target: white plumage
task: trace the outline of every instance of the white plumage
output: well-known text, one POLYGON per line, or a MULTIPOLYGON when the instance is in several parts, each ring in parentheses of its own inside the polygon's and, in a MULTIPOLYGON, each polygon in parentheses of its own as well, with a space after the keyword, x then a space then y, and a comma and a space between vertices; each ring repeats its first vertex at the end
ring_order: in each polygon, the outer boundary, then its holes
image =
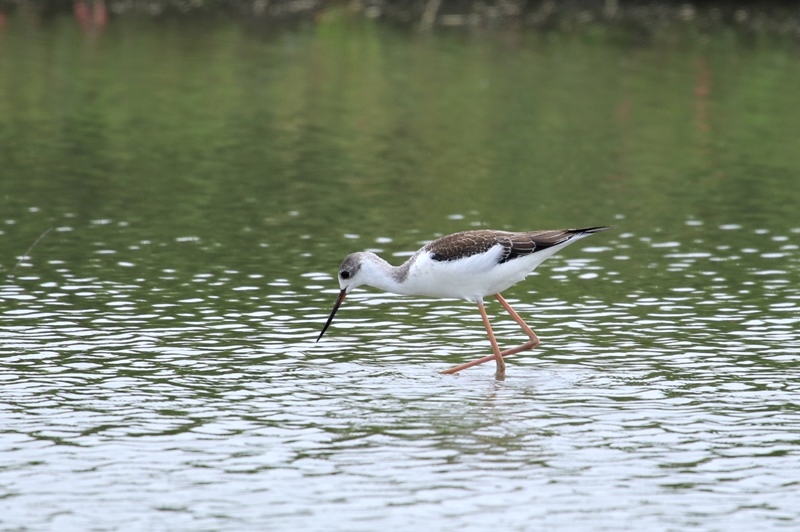
POLYGON ((366 285, 397 294, 446 298, 461 298, 477 303, 493 347, 494 355, 446 370, 445 373, 453 373, 494 358, 498 363, 497 377, 505 373, 504 356, 535 347, 539 342, 538 338, 499 293, 521 281, 545 260, 564 247, 591 234, 608 229, 608 227, 592 227, 583 229, 550 230, 514 233, 501 231, 481 230, 457 233, 440 238, 426 245, 400 266, 393 266, 372 252, 358 252, 347 256, 340 268, 338 278, 341 290, 333 309, 317 341, 322 337, 347 294, 356 287, 366 285), (500 352, 483 305, 483 298, 494 295, 531 339, 520 347, 500 352))

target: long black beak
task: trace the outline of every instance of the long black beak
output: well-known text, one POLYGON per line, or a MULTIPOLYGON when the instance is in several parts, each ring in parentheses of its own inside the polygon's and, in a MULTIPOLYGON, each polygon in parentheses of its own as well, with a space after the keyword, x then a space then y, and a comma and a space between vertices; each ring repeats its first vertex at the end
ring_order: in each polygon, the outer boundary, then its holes
POLYGON ((338 309, 345 298, 347 294, 346 290, 342 289, 336 301, 332 311, 316 342, 320 340, 331 323, 338 309))

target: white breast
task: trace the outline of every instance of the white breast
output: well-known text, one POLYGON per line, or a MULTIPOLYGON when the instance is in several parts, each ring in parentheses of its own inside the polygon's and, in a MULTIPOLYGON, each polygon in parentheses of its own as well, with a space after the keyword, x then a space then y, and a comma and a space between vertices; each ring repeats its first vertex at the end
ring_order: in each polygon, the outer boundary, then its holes
POLYGON ((408 275, 403 285, 403 294, 447 298, 463 298, 473 301, 496 292, 495 288, 498 284, 505 285, 500 289, 504 289, 525 277, 528 272, 518 272, 505 267, 508 263, 497 265, 503 248, 497 245, 485 253, 450 261, 436 261, 431 258, 430 253, 420 253, 409 270, 408 275), (507 277, 513 275, 513 280, 507 277))
POLYGON ((501 292, 521 281, 535 269, 538 265, 572 241, 570 241, 503 263, 498 263, 503 251, 502 246, 496 245, 485 253, 450 261, 434 261, 429 253, 420 253, 409 270, 407 278, 402 284, 401 294, 448 298, 461 298, 473 301, 501 292))

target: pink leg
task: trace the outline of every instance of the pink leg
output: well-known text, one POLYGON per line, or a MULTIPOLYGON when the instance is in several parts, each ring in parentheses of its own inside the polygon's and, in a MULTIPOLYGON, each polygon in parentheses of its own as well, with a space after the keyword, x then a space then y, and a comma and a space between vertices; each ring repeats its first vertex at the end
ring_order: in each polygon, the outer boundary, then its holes
MULTIPOLYGON (((529 340, 520 346, 500 352, 500 361, 503 357, 535 348, 540 342, 539 338, 534 332, 505 300, 500 294, 495 294, 495 297, 529 337, 529 340)), ((459 365, 443 371, 440 373, 447 374, 452 374, 465 369, 494 360, 498 360, 496 353, 470 362, 459 365)), ((485 312, 482 305, 479 306, 484 317, 484 322, 487 327, 487 331, 491 331, 485 312)), ((496 344, 493 333, 489 332, 491 342, 492 341, 494 351, 496 344)))

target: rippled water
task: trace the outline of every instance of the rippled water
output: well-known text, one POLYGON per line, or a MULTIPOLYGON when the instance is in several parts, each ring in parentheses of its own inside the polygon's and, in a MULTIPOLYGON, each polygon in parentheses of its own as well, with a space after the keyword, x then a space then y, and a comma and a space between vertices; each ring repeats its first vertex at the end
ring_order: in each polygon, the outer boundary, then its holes
MULTIPOLYGON (((61 281, 47 281, 25 270, 0 290, 4 308, 0 322, 3 392, 4 522, 40 528, 310 528, 375 529, 435 525, 450 528, 587 526, 612 529, 634 521, 639 528, 737 527, 737 521, 788 526, 797 519, 798 460, 798 271, 800 227, 774 236, 739 228, 718 232, 728 238, 713 245, 697 237, 690 244, 617 230, 567 248, 511 292, 510 300, 543 338, 535 352, 510 357, 507 381, 495 382, 491 363, 450 377, 436 373, 448 365, 485 355, 489 348, 476 308, 465 302, 413 299, 365 291, 352 294, 323 342, 313 344, 337 289, 328 273, 307 273, 281 284, 231 270, 183 275, 165 270, 148 282, 134 274, 128 284, 74 275, 56 265, 61 281), (191 283, 196 297, 179 299, 161 286, 191 283), (736 247, 735 242, 758 239, 762 248, 736 247), (630 278, 638 270, 657 269, 653 277, 630 278), (734 284, 726 275, 739 270, 747 280, 734 284), (226 311, 217 299, 230 297, 232 310, 226 311)), ((494 317, 500 343, 522 342, 521 333, 509 317, 494 317)), ((695 225, 695 237, 707 230, 695 225)))
MULTIPOLYGON (((800 66, 794 45, 761 34, 668 32, 649 37, 590 25, 584 30, 420 35, 354 16, 346 5, 328 4, 314 22, 282 28, 218 18, 110 16, 105 27, 79 28, 71 11, 40 14, 26 2, 0 25, 0 527, 11 530, 487 530, 695 530, 793 529, 800 518, 800 377, 800 205, 798 135, 800 66), (468 302, 402 297, 363 289, 350 294, 322 341, 315 343, 339 289, 334 274, 346 253, 369 248, 398 264, 428 240, 471 227, 519 230, 603 224, 615 227, 564 249, 504 295, 543 340, 534 351, 509 357, 506 381, 496 381, 491 363, 449 377, 438 372, 491 352, 478 310, 468 302)), ((526 337, 493 299, 486 305, 502 347, 518 345, 526 337)))

